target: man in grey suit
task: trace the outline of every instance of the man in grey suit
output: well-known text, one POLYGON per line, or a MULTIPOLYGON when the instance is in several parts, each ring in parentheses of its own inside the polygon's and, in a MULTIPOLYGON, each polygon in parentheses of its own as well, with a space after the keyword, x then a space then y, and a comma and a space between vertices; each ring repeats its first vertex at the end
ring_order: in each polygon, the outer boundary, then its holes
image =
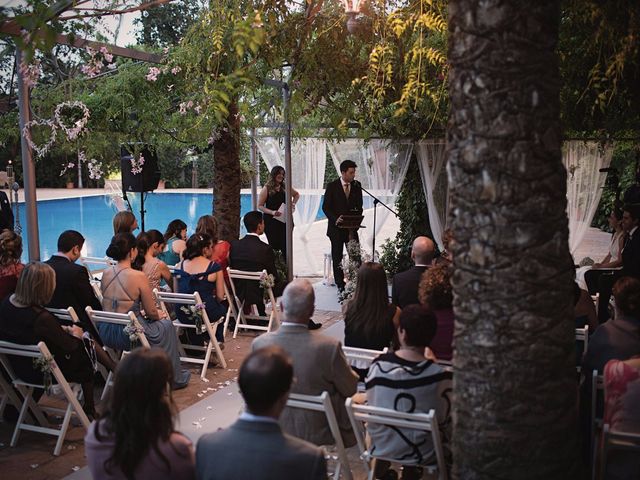
POLYGON ((286 480, 303 479, 318 480, 327 478, 326 463, 322 449, 283 433, 278 423, 278 419, 287 401, 293 377, 292 361, 283 350, 276 345, 255 351, 246 358, 240 369, 238 380, 240 390, 246 404, 246 411, 230 428, 206 435, 198 441, 196 455, 197 479, 202 480, 232 479, 237 480, 286 480))
MULTIPOLYGON (((293 393, 312 395, 320 395, 324 390, 329 393, 342 435, 343 442, 347 447, 355 445, 355 438, 344 405, 346 398, 356 394, 358 377, 348 364, 339 341, 316 332, 310 332, 307 327, 308 323, 314 312, 315 294, 310 281, 298 279, 290 283, 284 291, 281 301, 285 319, 277 331, 265 334, 255 339, 252 345, 253 351, 271 345, 280 346, 291 356, 296 380, 292 388, 293 393)), ((285 409, 280 419, 284 431, 290 434, 318 445, 329 445, 335 443, 324 413, 297 409, 285 409)))

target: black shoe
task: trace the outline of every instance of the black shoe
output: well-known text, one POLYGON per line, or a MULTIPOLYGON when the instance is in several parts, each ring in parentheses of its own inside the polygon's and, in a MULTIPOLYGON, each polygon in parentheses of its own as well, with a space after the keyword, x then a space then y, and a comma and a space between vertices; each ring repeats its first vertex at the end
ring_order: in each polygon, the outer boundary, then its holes
POLYGON ((322 326, 322 324, 313 322, 312 320, 309 320, 308 327, 309 330, 313 330, 320 329, 322 326))

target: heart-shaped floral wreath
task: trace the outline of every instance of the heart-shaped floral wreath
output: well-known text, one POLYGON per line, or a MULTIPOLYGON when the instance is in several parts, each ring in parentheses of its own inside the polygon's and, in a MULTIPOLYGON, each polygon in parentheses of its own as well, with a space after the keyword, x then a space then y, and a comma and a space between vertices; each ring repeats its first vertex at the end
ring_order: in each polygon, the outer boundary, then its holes
POLYGON ((90 116, 90 111, 84 103, 80 101, 67 101, 57 105, 54 115, 57 125, 66 133, 68 140, 74 140, 84 132, 90 116), (70 127, 64 122, 65 118, 63 116, 63 110, 72 110, 74 109, 78 109, 82 111, 82 117, 78 120, 74 122, 74 126, 70 127))
POLYGON ((38 157, 43 157, 55 143, 57 131, 56 124, 50 120, 31 120, 25 124, 22 132, 31 149, 35 151, 38 157), (34 126, 42 126, 49 127, 51 130, 50 138, 45 144, 41 145, 36 144, 31 137, 31 128, 34 126))

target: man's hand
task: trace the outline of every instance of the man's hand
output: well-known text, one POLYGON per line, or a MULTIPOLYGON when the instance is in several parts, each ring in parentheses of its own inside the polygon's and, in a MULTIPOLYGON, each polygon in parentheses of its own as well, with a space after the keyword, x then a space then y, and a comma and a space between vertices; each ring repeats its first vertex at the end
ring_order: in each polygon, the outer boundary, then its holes
POLYGON ((336 221, 336 225, 339 225, 343 223, 343 217, 341 214, 336 221))

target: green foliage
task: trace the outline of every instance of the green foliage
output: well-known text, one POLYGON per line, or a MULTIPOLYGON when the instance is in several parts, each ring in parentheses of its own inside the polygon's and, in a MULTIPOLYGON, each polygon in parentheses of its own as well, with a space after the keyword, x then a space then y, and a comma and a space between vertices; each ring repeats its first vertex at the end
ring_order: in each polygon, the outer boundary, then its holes
POLYGON ((159 5, 153 8, 141 12, 139 17, 134 20, 134 24, 139 27, 136 37, 140 44, 158 47, 171 47, 177 45, 185 35, 188 29, 197 21, 200 11, 205 8, 205 2, 190 0, 178 0, 167 4, 159 5))
POLYGON ((380 261, 390 279, 396 273, 406 270, 412 266, 410 254, 413 241, 418 236, 424 235, 432 237, 428 217, 428 210, 425 199, 418 164, 414 155, 411 161, 401 190, 396 201, 395 210, 399 214, 401 223, 399 232, 394 239, 390 239, 381 246, 382 253, 380 261))

